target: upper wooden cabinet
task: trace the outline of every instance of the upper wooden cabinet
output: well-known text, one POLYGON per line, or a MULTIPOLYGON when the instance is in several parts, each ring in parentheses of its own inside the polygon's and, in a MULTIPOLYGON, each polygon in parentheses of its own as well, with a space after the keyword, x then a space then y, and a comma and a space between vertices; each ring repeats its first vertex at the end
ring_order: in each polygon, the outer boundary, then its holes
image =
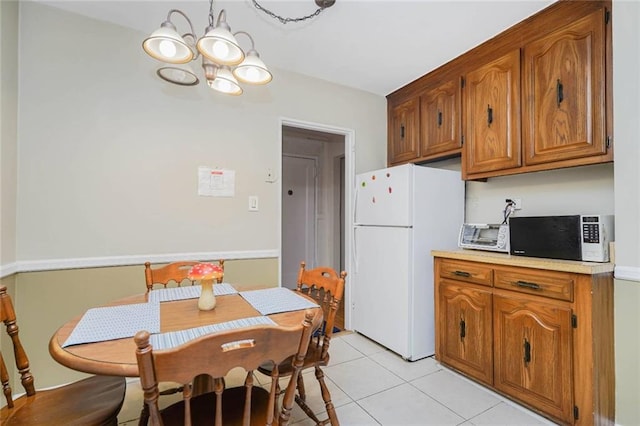
POLYGON ((389 165, 411 162, 419 163, 447 158, 462 153, 462 178, 468 180, 479 180, 499 176, 608 162, 613 162, 612 129, 612 96, 610 0, 576 1, 558 1, 500 34, 387 96, 389 116, 389 165), (410 131, 411 141, 399 137, 399 114, 405 102, 411 103, 415 127, 409 131, 405 119, 404 132, 410 131), (462 77, 465 85, 459 85, 462 77))
POLYGON ((461 110, 460 106, 461 90, 460 78, 454 78, 426 91, 420 95, 420 129, 421 157, 427 157, 435 154, 448 153, 458 150, 461 146, 460 123, 461 110))
POLYGON ((465 125, 464 172, 468 174, 495 171, 521 166, 520 144, 520 121, 519 117, 520 95, 520 51, 517 49, 466 74, 466 82, 464 91, 465 125))
POLYGON ((573 24, 529 44, 524 47, 523 76, 524 92, 528 99, 522 105, 524 128, 523 133, 525 164, 529 165, 607 154, 605 126, 605 74, 604 31, 605 21, 604 10, 601 9, 577 21, 573 24))
POLYGON ((426 88, 396 102, 390 102, 388 106, 389 129, 388 160, 389 165, 410 162, 419 162, 459 154, 462 145, 460 132, 461 118, 461 98, 460 79, 456 77, 443 82, 437 81, 428 84, 426 88))
POLYGON ((415 159, 419 156, 419 108, 420 106, 418 98, 412 98, 392 107, 389 107, 389 120, 388 131, 389 135, 388 152, 388 163, 393 164, 409 161, 415 159))

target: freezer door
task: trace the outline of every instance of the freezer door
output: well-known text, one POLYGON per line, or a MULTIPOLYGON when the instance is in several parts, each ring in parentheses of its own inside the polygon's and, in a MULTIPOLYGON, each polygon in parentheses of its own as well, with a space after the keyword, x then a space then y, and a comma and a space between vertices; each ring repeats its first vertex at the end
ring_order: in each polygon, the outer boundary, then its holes
POLYGON ((354 223, 358 225, 399 226, 412 226, 412 201, 411 196, 413 189, 413 164, 399 166, 365 173, 356 176, 355 214, 354 223))
POLYGON ((354 229, 356 264, 353 276, 352 325, 355 330, 406 358, 410 358, 410 334, 412 326, 409 319, 411 306, 410 302, 411 270, 410 265, 412 257, 410 253, 412 233, 411 228, 370 227, 362 226, 354 229))

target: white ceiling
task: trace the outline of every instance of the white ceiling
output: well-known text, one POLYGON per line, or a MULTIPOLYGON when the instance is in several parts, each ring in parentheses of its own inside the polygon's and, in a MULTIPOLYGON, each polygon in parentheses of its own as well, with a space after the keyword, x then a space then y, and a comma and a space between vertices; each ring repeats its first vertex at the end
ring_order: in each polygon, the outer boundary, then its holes
MULTIPOLYGON (((268 67, 288 70, 381 95, 386 95, 551 4, 555 0, 415 0, 411 1, 381 0, 338 0, 314 19, 298 23, 283 24, 256 9, 251 0, 214 1, 214 11, 226 10, 227 20, 233 32, 241 30, 249 32, 255 40, 255 47, 268 67)), ((101 0, 67 1, 34 0, 76 13, 138 30, 147 35, 160 26, 171 8, 181 9, 190 17, 198 37, 202 35, 208 22, 209 0, 188 1, 180 0, 153 0, 131 1, 101 0)), ((313 13, 317 8, 314 0, 258 0, 261 5, 284 17, 298 17, 313 13)), ((172 18, 180 33, 188 33, 188 25, 182 17, 174 14, 172 18)), ((239 43, 246 48, 247 39, 239 36, 239 43)))

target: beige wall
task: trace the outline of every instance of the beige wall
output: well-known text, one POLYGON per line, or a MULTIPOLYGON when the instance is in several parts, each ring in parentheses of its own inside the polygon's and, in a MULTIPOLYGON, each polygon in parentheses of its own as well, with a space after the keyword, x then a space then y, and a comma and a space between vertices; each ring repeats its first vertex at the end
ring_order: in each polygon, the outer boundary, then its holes
POLYGON ((17 258, 24 262, 55 259, 154 254, 279 249, 279 184, 265 182, 268 168, 280 171, 280 121, 281 117, 356 130, 356 169, 363 170, 384 164, 386 156, 386 98, 276 69, 272 83, 264 87, 248 87, 242 97, 229 97, 210 90, 203 84, 194 88, 170 86, 155 76, 157 62, 145 55, 140 46, 145 34, 25 1, 21 5, 19 137, 20 164, 19 175, 17 258), (198 166, 236 170, 235 198, 197 197, 196 188, 198 166), (248 211, 248 195, 260 196, 260 212, 248 211), (36 33, 47 33, 47 38, 31 36, 36 33))
POLYGON ((640 359, 637 355, 640 351, 640 240, 640 126, 640 1, 613 0, 613 15, 614 119, 615 171, 616 253, 616 275, 614 301, 615 313, 616 423, 620 425, 640 425, 640 359), (621 279, 622 275, 635 278, 621 279))
POLYGON ((18 1, 0 1, 0 8, 0 265, 13 263, 16 259, 16 218, 17 168, 17 114, 18 92, 18 1))

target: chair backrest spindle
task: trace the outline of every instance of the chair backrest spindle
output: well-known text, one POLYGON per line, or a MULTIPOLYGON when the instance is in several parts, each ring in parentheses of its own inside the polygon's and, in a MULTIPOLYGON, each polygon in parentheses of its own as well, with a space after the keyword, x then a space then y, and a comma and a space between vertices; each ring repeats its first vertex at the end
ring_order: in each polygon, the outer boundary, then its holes
POLYGON ((7 292, 7 288, 3 285, 0 289, 0 318, 6 327, 6 330, 12 341, 16 367, 21 377, 21 383, 28 396, 35 395, 35 389, 34 378, 30 370, 29 360, 23 347, 19 337, 19 328, 17 324, 15 311, 11 300, 7 292))

